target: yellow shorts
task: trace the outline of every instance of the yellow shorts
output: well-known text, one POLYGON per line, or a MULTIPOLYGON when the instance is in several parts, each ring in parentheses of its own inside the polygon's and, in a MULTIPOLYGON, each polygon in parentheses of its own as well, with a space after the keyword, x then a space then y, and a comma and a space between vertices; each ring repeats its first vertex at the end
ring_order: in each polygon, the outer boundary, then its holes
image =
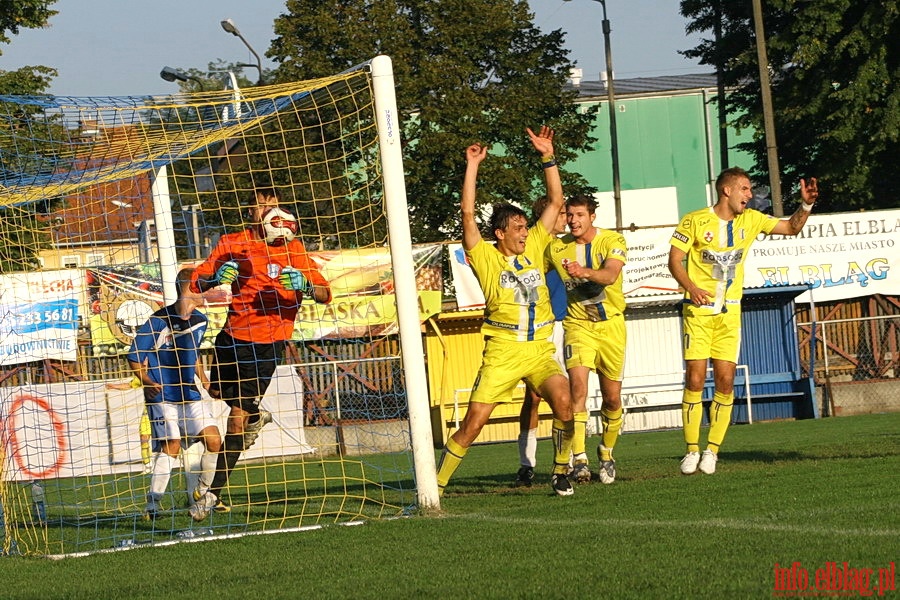
POLYGON ((469 401, 490 404, 510 402, 515 389, 523 379, 536 390, 552 375, 563 375, 562 369, 554 358, 554 344, 550 341, 529 341, 525 342, 487 338, 485 344, 482 364, 478 372, 469 401))
POLYGON ((741 316, 739 307, 730 307, 728 312, 720 313, 716 315, 687 315, 682 318, 683 334, 683 348, 685 360, 704 360, 709 358, 737 363, 739 355, 741 339, 741 316))
POLYGON ((564 353, 567 370, 574 367, 587 367, 594 370, 607 379, 615 381, 622 381, 624 376, 626 335, 624 315, 619 315, 605 321, 589 321, 581 319, 568 319, 564 320, 565 336, 565 348, 564 353))
POLYGON ((152 432, 151 425, 146 408, 145 406, 140 419, 139 432, 139 436, 150 436, 152 432))

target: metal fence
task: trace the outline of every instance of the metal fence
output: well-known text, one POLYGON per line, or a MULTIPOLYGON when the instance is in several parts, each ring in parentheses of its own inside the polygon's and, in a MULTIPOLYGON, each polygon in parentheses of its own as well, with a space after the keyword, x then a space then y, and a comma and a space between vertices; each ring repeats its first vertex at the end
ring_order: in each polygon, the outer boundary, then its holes
POLYGON ((822 415, 842 415, 896 411, 900 410, 900 314, 879 314, 875 315, 797 323, 800 330, 806 332, 806 349, 801 339, 801 356, 806 372, 812 371, 817 385, 821 391, 820 404, 822 415))

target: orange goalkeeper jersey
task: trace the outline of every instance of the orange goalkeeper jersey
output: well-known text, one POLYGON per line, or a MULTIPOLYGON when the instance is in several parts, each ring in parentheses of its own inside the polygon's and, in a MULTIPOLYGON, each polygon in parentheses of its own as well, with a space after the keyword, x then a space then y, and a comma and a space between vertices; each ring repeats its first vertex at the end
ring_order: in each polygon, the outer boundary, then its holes
POLYGON ((235 261, 239 266, 239 274, 231 289, 233 295, 224 329, 229 335, 238 340, 257 343, 269 343, 290 340, 303 293, 285 289, 277 280, 283 268, 289 266, 298 269, 317 288, 323 287, 328 290, 328 301, 332 300, 330 286, 307 253, 302 243, 297 239, 280 246, 273 246, 260 239, 249 229, 241 232, 223 235, 207 259, 196 268, 192 285, 195 290, 199 290, 198 280, 212 281, 219 266, 228 261, 235 261))

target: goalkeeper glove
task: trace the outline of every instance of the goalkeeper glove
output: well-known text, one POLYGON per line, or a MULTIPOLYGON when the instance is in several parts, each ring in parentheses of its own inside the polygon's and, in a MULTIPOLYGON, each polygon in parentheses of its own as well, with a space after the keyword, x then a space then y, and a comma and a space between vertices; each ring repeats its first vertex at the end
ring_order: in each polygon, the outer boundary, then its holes
POLYGON ((234 261, 227 261, 218 268, 215 274, 216 285, 230 285, 238 278, 239 267, 238 263, 234 261))
POLYGON ((302 272, 289 266, 285 266, 279 276, 279 282, 283 285, 285 289, 293 291, 298 291, 308 295, 313 294, 313 284, 306 278, 302 272))

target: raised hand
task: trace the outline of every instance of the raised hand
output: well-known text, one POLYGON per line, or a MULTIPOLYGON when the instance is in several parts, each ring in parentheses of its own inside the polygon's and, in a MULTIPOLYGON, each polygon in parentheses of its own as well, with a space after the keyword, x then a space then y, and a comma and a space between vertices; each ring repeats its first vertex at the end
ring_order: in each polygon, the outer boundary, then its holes
POLYGON ((530 128, 525 128, 534 147, 543 156, 552 156, 554 152, 553 144, 554 130, 544 124, 540 129, 539 134, 535 134, 530 128))
POLYGON ((803 179, 800 180, 800 184, 801 196, 805 204, 811 205, 815 203, 819 194, 817 186, 817 179, 814 177, 809 179, 809 184, 803 179))
POLYGON ((470 162, 474 161, 477 165, 486 158, 487 152, 487 146, 475 143, 466 148, 466 160, 470 162))
POLYGON ((215 274, 215 280, 218 285, 230 285, 237 279, 239 271, 239 266, 237 262, 231 260, 222 264, 217 270, 215 274))
POLYGON ((284 288, 290 291, 298 291, 308 295, 313 293, 313 287, 310 281, 306 278, 302 272, 290 266, 285 266, 278 278, 279 281, 284 288))

